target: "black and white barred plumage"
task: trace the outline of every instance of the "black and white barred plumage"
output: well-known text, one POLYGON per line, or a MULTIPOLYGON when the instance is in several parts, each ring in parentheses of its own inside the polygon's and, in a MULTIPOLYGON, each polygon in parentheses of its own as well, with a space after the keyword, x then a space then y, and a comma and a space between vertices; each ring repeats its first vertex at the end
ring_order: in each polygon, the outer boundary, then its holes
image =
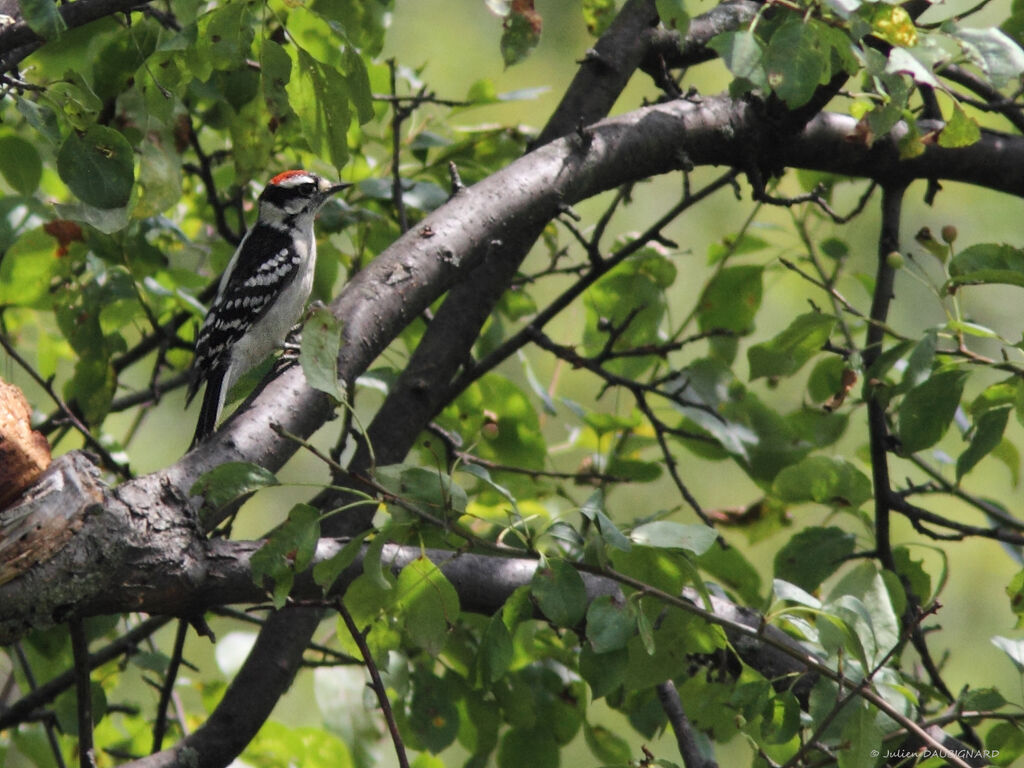
POLYGON ((198 336, 186 404, 190 403, 204 381, 206 388, 192 446, 212 433, 222 410, 227 392, 239 378, 282 345, 288 332, 300 318, 312 286, 316 256, 313 222, 318 211, 331 196, 349 185, 331 183, 315 174, 293 169, 274 176, 259 197, 258 221, 245 235, 221 278, 217 295, 210 307, 198 336))

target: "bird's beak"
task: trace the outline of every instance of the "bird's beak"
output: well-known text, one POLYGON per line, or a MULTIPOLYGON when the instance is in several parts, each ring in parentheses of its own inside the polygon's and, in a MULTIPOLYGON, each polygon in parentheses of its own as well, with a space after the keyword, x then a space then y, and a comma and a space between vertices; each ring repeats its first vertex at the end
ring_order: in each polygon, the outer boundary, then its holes
POLYGON ((324 197, 328 197, 354 185, 350 183, 340 183, 331 185, 324 183, 321 187, 321 193, 324 197))

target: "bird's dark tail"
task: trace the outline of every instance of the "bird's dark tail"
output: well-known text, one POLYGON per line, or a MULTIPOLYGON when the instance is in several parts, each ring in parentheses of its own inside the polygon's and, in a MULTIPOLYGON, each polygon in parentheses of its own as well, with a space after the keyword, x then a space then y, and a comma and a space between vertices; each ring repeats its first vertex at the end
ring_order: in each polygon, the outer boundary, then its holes
POLYGON ((207 381, 194 436, 190 446, 190 450, 213 433, 224 402, 224 394, 223 389, 227 372, 225 368, 218 367, 210 375, 207 381))

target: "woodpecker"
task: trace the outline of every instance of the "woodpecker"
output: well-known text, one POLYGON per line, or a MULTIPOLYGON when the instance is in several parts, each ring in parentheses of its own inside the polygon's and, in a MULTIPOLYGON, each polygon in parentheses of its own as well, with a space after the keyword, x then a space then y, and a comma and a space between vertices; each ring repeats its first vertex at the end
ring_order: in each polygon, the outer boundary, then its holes
POLYGON ((224 405, 226 394, 239 378, 283 344, 290 329, 299 321, 312 287, 316 257, 314 218, 326 201, 350 184, 334 184, 316 174, 302 170, 287 170, 273 177, 259 196, 257 221, 241 241, 220 280, 217 294, 210 307, 197 338, 186 402, 187 407, 204 381, 206 386, 192 447, 213 432, 224 405))

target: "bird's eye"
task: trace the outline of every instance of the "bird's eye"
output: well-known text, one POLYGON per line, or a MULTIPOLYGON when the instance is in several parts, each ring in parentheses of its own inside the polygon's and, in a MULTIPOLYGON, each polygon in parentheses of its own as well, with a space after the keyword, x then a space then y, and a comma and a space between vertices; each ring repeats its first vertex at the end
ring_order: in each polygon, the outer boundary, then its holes
POLYGON ((312 183, 309 182, 298 185, 297 189, 300 194, 304 196, 309 196, 313 195, 316 189, 316 185, 312 183))

